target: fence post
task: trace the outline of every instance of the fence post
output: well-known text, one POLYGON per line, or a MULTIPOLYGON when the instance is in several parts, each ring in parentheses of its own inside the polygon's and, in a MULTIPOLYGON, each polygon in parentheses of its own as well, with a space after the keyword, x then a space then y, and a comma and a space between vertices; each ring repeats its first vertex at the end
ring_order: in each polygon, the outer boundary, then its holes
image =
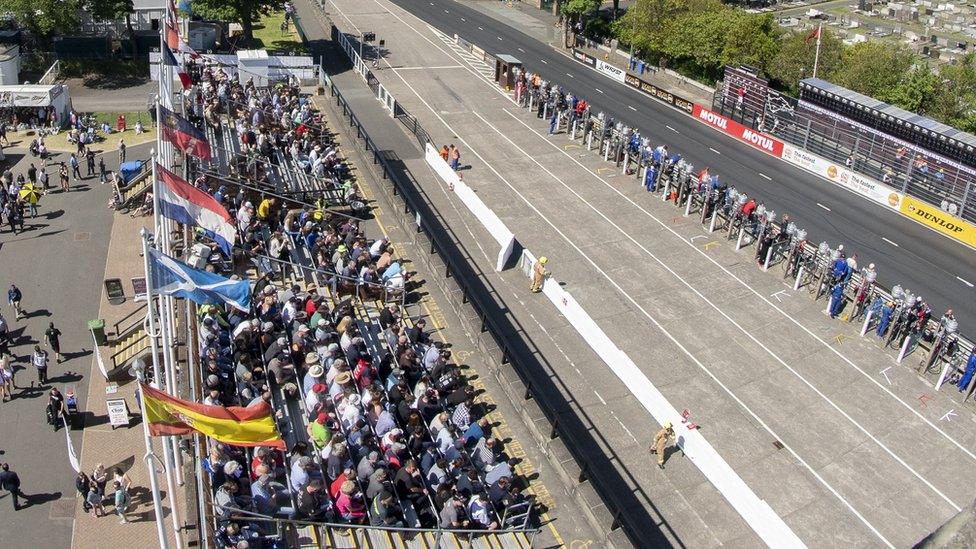
POLYGON ((873 311, 869 309, 866 314, 865 320, 863 324, 860 333, 860 337, 864 337, 868 330, 869 325, 873 314, 873 311))
POLYGON ((717 217, 718 205, 717 203, 713 206, 712 211, 711 220, 709 226, 708 232, 710 233, 714 232, 715 228, 716 221, 717 217))
POLYGON ((796 291, 799 289, 803 275, 804 270, 805 266, 801 264, 797 272, 797 275, 793 286, 793 290, 796 291))
POLYGON ((902 345, 896 362, 899 364, 902 362, 906 354, 912 338, 910 331, 906 336, 903 344, 902 345))
POLYGON ((745 232, 745 223, 743 222, 740 226, 740 228, 736 246, 736 251, 740 250, 743 246, 742 241, 743 243, 745 232))
POLYGON ((770 245, 769 249, 767 252, 764 263, 763 270, 764 272, 768 270, 770 261, 775 247, 774 245, 770 245))

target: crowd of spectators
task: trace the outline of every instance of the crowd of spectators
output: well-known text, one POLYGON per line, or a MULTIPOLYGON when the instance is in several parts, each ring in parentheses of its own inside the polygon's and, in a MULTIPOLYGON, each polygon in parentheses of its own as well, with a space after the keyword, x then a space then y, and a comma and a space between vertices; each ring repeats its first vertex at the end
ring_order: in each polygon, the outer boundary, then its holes
MULTIPOLYGON (((225 261, 256 278, 251 312, 208 306, 199 308, 198 345, 206 405, 247 406, 267 401, 273 408, 288 450, 237 447, 211 442, 205 465, 212 491, 218 544, 224 547, 256 546, 264 537, 278 535, 276 524, 254 516, 354 524, 484 530, 501 528, 507 512, 523 514, 530 505, 480 403, 446 344, 433 340, 424 320, 408 317, 403 306, 403 294, 411 289, 408 276, 387 238, 367 238, 362 221, 316 204, 303 204, 260 192, 272 184, 258 176, 255 187, 230 189, 241 158, 247 167, 270 164, 284 158, 319 181, 355 188, 338 148, 308 100, 291 87, 259 88, 251 82, 241 85, 207 69, 199 69, 200 83, 185 96, 185 108, 197 114, 196 122, 229 131, 239 144, 241 155, 227 155, 230 166, 199 162, 195 184, 214 194, 235 218, 240 237, 237 261, 225 261)), ((214 258, 221 253, 211 244, 214 258)))

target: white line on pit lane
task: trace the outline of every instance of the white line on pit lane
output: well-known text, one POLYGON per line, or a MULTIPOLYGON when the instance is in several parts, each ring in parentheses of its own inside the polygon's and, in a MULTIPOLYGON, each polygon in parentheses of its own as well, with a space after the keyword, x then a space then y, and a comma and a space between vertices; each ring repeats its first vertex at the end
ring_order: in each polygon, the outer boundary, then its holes
POLYGON ((638 110, 632 106, 628 105, 628 108, 636 112, 638 110))
POLYGON ((448 9, 447 11, 445 8, 444 13, 450 13, 448 9))
POLYGON ((709 151, 710 149, 713 153, 721 155, 721 152, 711 147, 709 147, 709 151))
POLYGON ((548 62, 546 60, 542 59, 539 60, 544 64, 548 64, 548 62))
POLYGON ((675 133, 679 133, 680 135, 680 132, 671 126, 670 125, 666 125, 666 128, 675 133))
POLYGON ((459 19, 463 22, 466 22, 466 19, 462 17, 462 18, 459 19))
POLYGON ((482 26, 481 28, 479 25, 478 29, 483 31, 484 30, 482 26))
POLYGON ((882 240, 896 247, 901 247, 897 243, 887 238, 883 237, 882 236, 882 240))
POLYGON ((974 287, 974 284, 960 277, 956 276, 957 280, 958 280, 967 285, 967 286, 971 288, 974 287))
POLYGON ((767 175, 760 172, 759 171, 759 176, 771 181, 772 179, 771 177, 767 175))
POLYGON ((575 77, 570 73, 566 73, 567 76, 571 78, 575 77))
POLYGON ((816 203, 817 206, 829 212, 832 210, 828 207, 818 202, 819 203, 816 203))
POLYGON ((521 48, 517 48, 520 52, 525 53, 525 50, 521 48))
POLYGON ((603 91, 597 88, 594 88, 595 91, 602 94, 604 93, 603 91))
POLYGON ((504 39, 501 37, 497 37, 498 40, 501 41, 504 39))

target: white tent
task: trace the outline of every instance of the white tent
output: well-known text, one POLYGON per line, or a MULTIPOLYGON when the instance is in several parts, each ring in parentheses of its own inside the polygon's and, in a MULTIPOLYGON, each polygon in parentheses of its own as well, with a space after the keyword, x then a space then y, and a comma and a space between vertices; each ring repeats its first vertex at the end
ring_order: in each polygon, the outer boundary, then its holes
POLYGON ((21 107, 43 107, 54 106, 59 120, 63 120, 67 117, 70 104, 70 95, 67 85, 59 84, 52 85, 26 85, 0 86, 0 108, 21 107))

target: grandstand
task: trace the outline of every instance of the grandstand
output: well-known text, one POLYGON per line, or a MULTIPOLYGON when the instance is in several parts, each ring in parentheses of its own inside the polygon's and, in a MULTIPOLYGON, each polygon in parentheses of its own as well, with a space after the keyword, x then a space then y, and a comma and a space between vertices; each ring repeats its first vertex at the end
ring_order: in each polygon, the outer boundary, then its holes
MULTIPOLYGON (((349 165, 333 135, 297 88, 261 89, 229 82, 217 71, 203 70, 199 101, 205 103, 204 116, 194 120, 203 127, 215 153, 209 163, 187 157, 186 178, 223 201, 238 224, 241 245, 229 259, 201 236, 192 248, 213 269, 254 279, 253 311, 247 316, 201 306, 196 319, 201 370, 195 373, 205 403, 245 406, 263 399, 272 403, 287 450, 233 447, 207 441, 204 484, 207 536, 220 548, 243 540, 273 540, 291 547, 481 547, 530 548, 536 528, 533 505, 499 441, 494 438, 476 391, 451 357, 449 346, 432 338, 420 317, 410 316, 406 303, 415 286, 389 241, 370 232, 369 213, 357 185, 355 168, 349 165)), ((199 105, 186 104, 183 112, 200 112, 199 105)))

